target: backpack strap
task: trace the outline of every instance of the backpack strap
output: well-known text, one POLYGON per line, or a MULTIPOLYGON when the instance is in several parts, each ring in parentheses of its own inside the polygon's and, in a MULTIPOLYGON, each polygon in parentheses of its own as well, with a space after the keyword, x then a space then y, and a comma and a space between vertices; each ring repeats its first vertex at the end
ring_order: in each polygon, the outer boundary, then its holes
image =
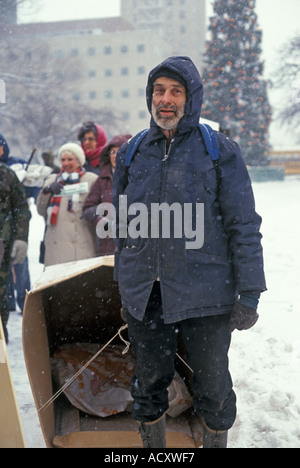
POLYGON ((125 164, 126 168, 129 168, 132 159, 140 144, 147 134, 149 130, 148 128, 135 135, 129 142, 128 147, 126 153, 126 160, 125 164))
POLYGON ((207 124, 203 124, 199 124, 199 129, 204 141, 206 149, 210 156, 214 166, 216 172, 217 180, 217 190, 219 191, 221 179, 221 173, 219 165, 219 155, 220 157, 219 147, 216 135, 214 130, 207 124))
POLYGON ((202 136, 204 140, 206 149, 207 151, 210 155, 213 162, 218 161, 219 159, 219 148, 216 136, 214 130, 207 124, 199 124, 199 128, 202 136))

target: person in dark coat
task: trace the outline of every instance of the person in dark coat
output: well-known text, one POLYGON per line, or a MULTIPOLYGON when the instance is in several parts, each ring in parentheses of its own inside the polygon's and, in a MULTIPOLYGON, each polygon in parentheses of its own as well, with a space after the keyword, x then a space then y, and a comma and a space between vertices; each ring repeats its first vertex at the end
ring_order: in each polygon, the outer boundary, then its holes
MULTIPOLYGON (((99 223, 103 223, 104 225, 108 222, 106 217, 97 215, 97 209, 99 204, 104 203, 112 203, 112 189, 113 173, 115 169, 117 152, 121 146, 129 140, 133 136, 129 134, 115 135, 108 144, 102 151, 99 158, 100 175, 94 184, 84 204, 82 217, 86 219, 93 224, 96 228, 99 223)), ((114 254, 115 248, 115 244, 113 239, 109 237, 105 238, 99 240, 99 256, 114 254)))
POLYGON ((8 342, 7 324, 9 316, 9 309, 7 301, 7 284, 9 277, 10 265, 22 264, 26 257, 27 253, 30 213, 23 187, 14 172, 4 164, 0 163, 0 204, 1 208, 0 213, 0 312, 6 340, 8 342))
MULTIPOLYGON (((8 306, 11 311, 16 310, 16 301, 22 313, 26 296, 26 291, 31 290, 31 285, 28 256, 27 255, 22 263, 11 264, 9 276, 7 283, 7 292, 8 306), (14 296, 16 291, 16 297, 14 296)), ((9 146, 4 136, 0 134, 0 162, 12 168, 17 164, 19 164, 26 168, 27 163, 24 159, 17 157, 11 155, 9 146)), ((34 198, 35 200, 40 191, 40 187, 29 187, 22 185, 27 199, 34 198)))
POLYGON ((174 376, 174 359, 177 348, 177 338, 180 331, 187 353, 188 364, 193 370, 193 388, 194 412, 204 424, 204 448, 222 448, 227 446, 227 435, 236 418, 236 399, 228 366, 228 354, 232 330, 248 330, 258 319, 257 308, 261 292, 266 289, 260 231, 261 218, 256 212, 251 182, 238 145, 221 132, 216 132, 220 153, 220 181, 218 185, 215 169, 198 128, 203 95, 203 85, 199 72, 189 57, 170 57, 150 71, 146 90, 147 104, 151 117, 150 130, 141 143, 129 167, 125 167, 127 144, 118 151, 113 188, 113 201, 116 211, 116 235, 115 278, 118 282, 125 316, 128 324, 129 338, 136 356, 136 368, 131 387, 133 400, 132 416, 140 422, 140 431, 145 447, 163 447, 165 443, 165 413, 168 408, 168 388, 174 376), (138 207, 145 214, 139 220, 141 236, 137 236, 137 224, 132 207, 138 207), (127 226, 124 226, 124 208, 127 204, 127 226), (154 217, 153 208, 161 210, 154 217), (162 224, 168 222, 169 231, 162 224))

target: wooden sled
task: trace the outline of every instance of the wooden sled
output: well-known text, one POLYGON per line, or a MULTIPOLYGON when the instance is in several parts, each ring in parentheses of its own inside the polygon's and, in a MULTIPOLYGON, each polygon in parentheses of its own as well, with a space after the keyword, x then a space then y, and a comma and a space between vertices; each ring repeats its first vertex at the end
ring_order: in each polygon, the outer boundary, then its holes
MULTIPOLYGON (((46 445, 49 448, 141 448, 142 444, 138 430, 138 423, 132 419, 130 412, 124 412, 104 418, 89 415, 80 411, 62 394, 52 402, 51 400, 57 389, 53 382, 51 370, 51 359, 57 347, 64 343, 106 343, 125 324, 120 317, 121 304, 117 285, 113 280, 114 256, 107 256, 85 261, 69 263, 46 268, 40 280, 27 295, 23 315, 23 344, 25 361, 32 391, 46 445), (71 305, 72 317, 65 311, 64 304, 71 305)), ((202 445, 202 428, 190 409, 176 418, 167 417, 167 448, 197 448, 202 445)), ((178 371, 183 378, 188 378, 186 365, 178 366, 178 371)))

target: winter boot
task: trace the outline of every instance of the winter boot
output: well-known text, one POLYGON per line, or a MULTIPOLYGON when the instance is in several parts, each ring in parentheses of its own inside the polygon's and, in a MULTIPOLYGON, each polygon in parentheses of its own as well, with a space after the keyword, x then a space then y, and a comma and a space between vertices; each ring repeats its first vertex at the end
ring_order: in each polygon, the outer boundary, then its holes
POLYGON ((203 448, 227 448, 227 445, 228 431, 218 431, 208 428, 204 422, 203 429, 203 448))
POLYGON ((152 422, 146 423, 141 423, 139 429, 140 434, 142 439, 144 448, 166 448, 166 425, 165 414, 162 417, 152 422))

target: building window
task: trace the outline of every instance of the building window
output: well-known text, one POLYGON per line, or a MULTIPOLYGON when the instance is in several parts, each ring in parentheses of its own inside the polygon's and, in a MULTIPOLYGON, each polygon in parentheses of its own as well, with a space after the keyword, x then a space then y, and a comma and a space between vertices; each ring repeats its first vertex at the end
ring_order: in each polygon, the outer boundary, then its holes
POLYGON ((121 94, 122 98, 128 98, 130 94, 128 89, 125 89, 121 91, 121 94))
POLYGON ((113 75, 112 69, 105 69, 104 71, 104 75, 107 77, 109 77, 113 75))
POLYGON ((109 90, 105 91, 105 98, 107 99, 111 99, 113 96, 113 92, 112 90, 109 90))
POLYGON ((146 111, 139 111, 138 115, 139 119, 144 119, 148 116, 147 115, 146 111))
POLYGON ((128 47, 126 45, 122 45, 124 46, 121 46, 120 51, 121 49, 121 53, 127 53, 128 51, 128 47))
POLYGON ((97 73, 96 70, 89 70, 88 73, 88 77, 91 78, 92 78, 96 77, 97 73))
POLYGON ((80 100, 80 93, 79 92, 75 92, 74 94, 73 92, 73 100, 78 101, 80 100))
POLYGON ((137 51, 138 53, 142 53, 145 52, 145 46, 144 44, 141 44, 137 45, 137 51))
POLYGON ((63 56, 63 51, 61 50, 56 50, 55 53, 55 57, 58 58, 62 58, 63 56))
POLYGON ((93 100, 96 99, 97 95, 96 91, 92 91, 90 92, 89 93, 89 99, 93 100))
POLYGON ((95 53, 95 48, 91 47, 89 48, 88 49, 88 55, 90 56, 94 56, 96 52, 95 53))
POLYGON ((129 71, 130 70, 126 67, 123 67, 121 70, 121 75, 123 76, 128 75, 129 71))
POLYGON ((79 55, 79 50, 77 49, 72 49, 71 52, 71 56, 74 57, 78 57, 79 55))
POLYGON ((112 52, 112 48, 111 46, 108 46, 104 47, 104 54, 107 55, 111 54, 112 52))
POLYGON ((143 66, 139 66, 141 67, 138 67, 137 71, 139 75, 142 75, 146 73, 146 68, 143 66))
POLYGON ((130 113, 126 111, 122 112, 122 120, 124 121, 128 121, 130 118, 130 113))

